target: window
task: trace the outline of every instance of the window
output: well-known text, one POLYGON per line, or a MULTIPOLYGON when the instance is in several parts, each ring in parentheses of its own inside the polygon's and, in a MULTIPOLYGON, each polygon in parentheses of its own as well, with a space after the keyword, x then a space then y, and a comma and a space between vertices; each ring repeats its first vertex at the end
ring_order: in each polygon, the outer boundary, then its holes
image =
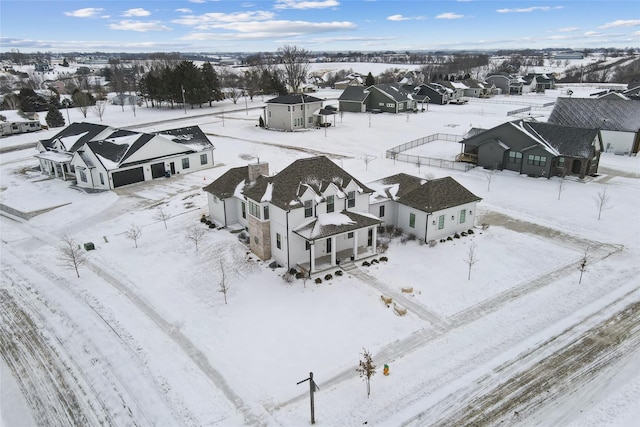
POLYGON ((189 158, 183 158, 182 161, 182 168, 184 169, 188 169, 190 167, 189 158))
POLYGON ((311 124, 313 121, 313 117, 309 117, 308 119, 308 123, 311 124))
POLYGON ((99 177, 100 179, 101 185, 104 185, 104 178, 103 173, 99 173, 99 177))
POLYGON ((400 103, 402 104, 399 104, 399 110, 403 110, 404 108, 404 104, 400 103))
POLYGON ((331 196, 327 196, 326 201, 327 202, 326 211, 328 213, 334 212, 334 197, 332 194, 331 196))
POLYGON ((518 152, 509 151, 509 159, 508 161, 512 163, 521 163, 522 159, 522 153, 518 152))
POLYGON ((304 210, 305 208, 304 214, 305 218, 311 217, 313 214, 313 210, 312 201, 310 200, 308 200, 304 202, 304 210))
POLYGON ((410 213, 409 222, 409 227, 411 228, 415 228, 415 215, 414 213, 410 213))
POLYGON ((349 193, 348 191, 347 203, 347 207, 350 208, 355 207, 355 191, 350 191, 349 193))
POLYGON ((276 245, 277 249, 281 249, 281 235, 278 233, 276 233, 276 245))
POLYGON ((558 166, 563 167, 565 163, 565 158, 563 157, 559 157, 558 160, 558 166))
POLYGON ((254 236, 254 242, 255 244, 259 244, 259 240, 258 236, 254 236))
POLYGON ((246 203, 244 202, 242 202, 241 205, 242 218, 246 219, 246 203))
POLYGON ((349 232, 347 235, 348 240, 349 239, 352 239, 354 237, 354 233, 353 232, 349 232))
POLYGON ((268 112, 268 117, 271 118, 271 111, 268 112))
POLYGON ((465 222, 466 216, 466 210, 461 210, 459 214, 459 223, 461 224, 465 222))
POLYGON ((444 228, 445 215, 440 215, 438 219, 438 228, 439 230, 444 228))
POLYGON ((382 204, 379 208, 379 217, 384 217, 385 213, 385 206, 383 205, 382 204))
POLYGON ((287 108, 287 112, 288 110, 290 113, 291 109, 291 106, 288 106, 287 108))
POLYGON ((311 246, 309 241, 306 241, 306 249, 307 251, 310 250, 311 246))
POLYGON ((207 154, 202 154, 201 153, 200 158, 201 165, 206 165, 208 162, 208 158, 207 154))
POLYGON ((260 211, 260 206, 257 204, 253 202, 249 202, 249 213, 253 216, 259 219, 261 218, 260 211))
POLYGON ((545 166, 546 164, 546 156, 532 155, 528 155, 528 159, 527 163, 530 165, 541 166, 545 166))
POLYGON ((326 241, 326 253, 331 253, 332 251, 332 238, 327 238, 326 241))
POLYGON ((388 103, 385 105, 389 108, 393 108, 394 106, 394 104, 392 103, 388 103))
POLYGON ((87 182, 86 172, 85 174, 84 170, 80 170, 80 177, 81 181, 86 182, 87 182))
POLYGON ((264 220, 268 220, 269 218, 269 208, 268 206, 264 206, 263 209, 263 218, 264 220))

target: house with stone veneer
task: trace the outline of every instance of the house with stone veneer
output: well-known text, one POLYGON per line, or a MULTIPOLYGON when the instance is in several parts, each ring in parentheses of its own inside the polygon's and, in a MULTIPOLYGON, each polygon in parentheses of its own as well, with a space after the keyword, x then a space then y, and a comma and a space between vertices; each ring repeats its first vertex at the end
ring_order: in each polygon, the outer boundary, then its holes
POLYGON ((274 260, 279 265, 304 271, 310 275, 334 268, 342 262, 367 258, 376 255, 377 228, 381 221, 376 216, 369 213, 369 199, 373 191, 325 156, 297 160, 275 175, 270 176, 267 163, 257 163, 231 169, 203 189, 207 193, 210 219, 216 223, 229 228, 242 228, 248 231, 251 251, 262 260, 274 260))

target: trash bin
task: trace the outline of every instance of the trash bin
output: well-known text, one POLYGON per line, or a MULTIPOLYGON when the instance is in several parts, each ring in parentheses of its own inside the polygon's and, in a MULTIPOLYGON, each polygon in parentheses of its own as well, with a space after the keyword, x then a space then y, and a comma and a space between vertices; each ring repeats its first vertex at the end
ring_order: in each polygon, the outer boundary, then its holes
POLYGON ((84 249, 87 251, 94 250, 95 248, 95 246, 93 242, 86 242, 88 243, 84 243, 84 249))

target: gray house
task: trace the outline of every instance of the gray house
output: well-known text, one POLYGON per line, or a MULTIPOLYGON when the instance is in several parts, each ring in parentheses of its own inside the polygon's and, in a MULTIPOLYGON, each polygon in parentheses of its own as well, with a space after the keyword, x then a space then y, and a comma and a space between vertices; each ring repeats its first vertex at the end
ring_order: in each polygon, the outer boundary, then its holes
POLYGON ((403 230, 404 233, 411 234, 424 241, 437 240, 460 233, 465 232, 473 228, 477 202, 481 200, 451 177, 429 180, 402 173, 373 182, 367 185, 375 191, 370 197, 370 213, 378 217, 385 224, 391 224, 403 230))
POLYGON ((280 130, 291 131, 317 127, 318 118, 319 112, 322 108, 323 100, 313 96, 304 94, 294 94, 292 95, 283 95, 266 101, 265 115, 264 120, 267 128, 280 130))
POLYGON ((612 152, 618 154, 633 154, 638 152, 640 147, 640 102, 634 100, 612 99, 569 98, 562 97, 557 99, 548 121, 556 125, 595 129, 599 128, 605 152, 612 152))
POLYGON ((415 111, 417 107, 415 99, 410 91, 398 84, 394 83, 386 84, 373 85, 366 88, 353 86, 347 87, 343 93, 338 99, 339 103, 340 111, 359 112, 374 111, 396 113, 415 111))
POLYGON ((518 77, 505 73, 499 73, 497 74, 493 74, 486 77, 486 82, 494 86, 501 91, 502 94, 519 95, 523 93, 524 84, 524 80, 518 77))
POLYGON ((597 129, 574 128, 545 123, 518 120, 506 123, 466 138, 459 142, 464 145, 463 152, 459 157, 488 169, 510 170, 536 177, 542 177, 573 175, 583 178, 587 175, 595 175, 597 171, 602 145, 600 133, 597 129))

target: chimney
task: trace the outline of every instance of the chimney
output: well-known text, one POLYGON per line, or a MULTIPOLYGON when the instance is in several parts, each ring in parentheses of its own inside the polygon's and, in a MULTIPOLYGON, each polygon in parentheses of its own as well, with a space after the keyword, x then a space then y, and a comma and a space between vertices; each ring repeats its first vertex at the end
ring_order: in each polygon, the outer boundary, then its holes
POLYGON ((260 163, 259 158, 257 163, 248 165, 248 176, 249 182, 253 182, 261 175, 269 176, 269 164, 264 162, 260 163))

